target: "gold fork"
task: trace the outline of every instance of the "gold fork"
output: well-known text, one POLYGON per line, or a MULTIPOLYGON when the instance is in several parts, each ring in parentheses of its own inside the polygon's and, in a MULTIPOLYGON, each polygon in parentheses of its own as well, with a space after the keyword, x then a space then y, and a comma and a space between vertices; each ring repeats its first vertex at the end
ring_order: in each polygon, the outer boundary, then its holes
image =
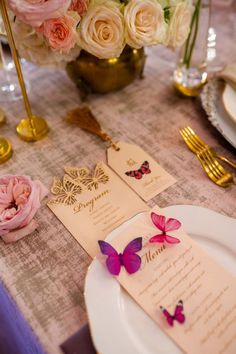
POLYGON ((228 187, 232 185, 236 185, 236 181, 234 181, 233 176, 233 175, 224 168, 212 155, 208 150, 206 150, 197 154, 197 156, 204 169, 208 176, 213 182, 219 186, 224 188, 228 187))
POLYGON ((232 167, 236 169, 236 163, 233 162, 227 159, 226 157, 218 155, 215 150, 209 147, 206 143, 202 141, 198 135, 189 127, 184 127, 186 128, 180 129, 180 133, 185 142, 191 151, 195 153, 196 154, 202 151, 208 150, 213 156, 219 159, 220 159, 232 167))

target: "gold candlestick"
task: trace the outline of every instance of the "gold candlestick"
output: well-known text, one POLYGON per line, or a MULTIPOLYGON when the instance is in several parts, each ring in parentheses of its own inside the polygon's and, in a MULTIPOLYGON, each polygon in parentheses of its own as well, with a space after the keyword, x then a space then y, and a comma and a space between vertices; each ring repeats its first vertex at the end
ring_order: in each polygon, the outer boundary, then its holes
POLYGON ((7 35, 7 36, 11 50, 12 56, 14 60, 15 65, 22 94, 27 115, 27 118, 22 119, 20 123, 18 124, 16 129, 18 134, 23 140, 28 141, 35 141, 39 140, 45 136, 48 132, 48 126, 46 122, 42 117, 34 116, 32 113, 31 108, 25 86, 24 80, 18 55, 16 48, 8 15, 5 0, 0 0, 0 6, 2 17, 7 35))

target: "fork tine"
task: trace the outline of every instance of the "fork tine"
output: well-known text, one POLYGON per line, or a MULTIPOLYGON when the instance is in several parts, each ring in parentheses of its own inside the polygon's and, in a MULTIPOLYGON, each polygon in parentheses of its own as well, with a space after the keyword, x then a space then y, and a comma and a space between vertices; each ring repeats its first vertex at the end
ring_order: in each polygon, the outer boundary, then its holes
POLYGON ((220 176, 221 176, 227 173, 227 172, 223 167, 223 166, 219 164, 217 160, 214 158, 210 152, 211 151, 207 151, 205 152, 208 159, 212 165, 212 166, 219 175, 220 176))
POLYGON ((194 134, 190 133, 192 132, 188 130, 189 127, 183 129, 184 131, 185 136, 186 134, 186 139, 190 140, 194 145, 197 152, 202 150, 206 147, 203 145, 199 144, 198 140, 195 138, 194 134))
POLYGON ((208 176, 213 182, 221 187, 225 188, 231 185, 236 185, 236 181, 234 181, 233 177, 234 176, 222 167, 214 157, 210 151, 206 149, 205 150, 198 153, 197 156, 204 169, 208 176))
POLYGON ((197 155, 198 158, 200 162, 208 177, 215 183, 217 182, 217 178, 212 172, 209 165, 204 159, 201 155, 197 155))
POLYGON ((189 127, 185 128, 184 127, 184 131, 188 139, 192 141, 192 142, 195 146, 198 151, 199 151, 205 148, 203 145, 199 144, 199 143, 192 132, 188 129, 189 127))
POLYGON ((198 156, 200 159, 200 161, 203 161, 207 166, 210 174, 213 175, 216 180, 222 176, 220 175, 219 175, 217 171, 214 167, 212 163, 212 161, 206 153, 205 151, 200 153, 199 152, 198 156))
POLYGON ((183 138, 186 144, 190 147, 191 151, 195 152, 193 153, 197 153, 199 152, 199 148, 197 144, 193 141, 191 140, 193 139, 190 139, 188 134, 185 130, 185 128, 180 131, 181 135, 183 138))
POLYGON ((188 147, 193 153, 197 153, 198 152, 195 147, 195 146, 192 145, 191 141, 189 141, 189 140, 186 136, 184 132, 181 130, 180 129, 180 133, 184 141, 188 147))
POLYGON ((189 148, 191 151, 195 153, 196 152, 194 147, 193 147, 191 143, 189 143, 188 139, 185 134, 183 130, 184 129, 180 129, 179 131, 181 136, 186 144, 189 148))
POLYGON ((219 174, 220 172, 222 176, 223 175, 227 173, 227 172, 221 164, 216 160, 215 159, 214 164, 216 168, 217 170, 218 168, 219 174))
POLYGON ((203 141, 201 139, 193 130, 192 128, 188 126, 186 129, 189 133, 189 135, 193 137, 193 138, 199 145, 199 147, 203 148, 201 149, 205 148, 209 148, 209 146, 203 141))

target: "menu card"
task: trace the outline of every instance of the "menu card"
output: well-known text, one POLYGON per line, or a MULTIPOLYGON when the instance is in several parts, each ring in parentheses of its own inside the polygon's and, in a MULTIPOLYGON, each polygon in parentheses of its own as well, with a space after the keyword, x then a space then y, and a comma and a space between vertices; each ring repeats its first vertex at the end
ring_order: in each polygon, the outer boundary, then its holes
MULTIPOLYGON (((153 224, 150 217, 151 211, 141 215, 135 222, 130 225, 111 242, 118 252, 122 252, 127 244, 136 237, 143 237, 143 249, 138 253, 142 259, 141 270, 131 276, 123 269, 117 278, 120 283, 133 298, 142 308, 173 340, 184 352, 194 354, 204 353, 215 354, 236 354, 236 279, 206 253, 181 229, 170 232, 171 236, 178 237, 182 242, 176 245, 162 244, 151 244, 147 241, 153 236, 160 233, 153 224), (184 311, 186 318, 185 324, 181 324, 174 320, 174 327, 169 326, 160 308, 163 305, 172 315, 179 300, 183 300, 184 311)), ((155 207, 152 211, 158 214, 165 215, 163 211, 155 207)))
POLYGON ((101 162, 96 167, 93 173, 84 168, 69 167, 64 169, 67 171, 62 180, 55 177, 52 192, 56 195, 49 201, 48 206, 86 251, 90 256, 94 257, 97 253, 97 241, 104 238, 114 229, 125 221, 142 211, 146 211, 150 208, 107 166, 101 162))

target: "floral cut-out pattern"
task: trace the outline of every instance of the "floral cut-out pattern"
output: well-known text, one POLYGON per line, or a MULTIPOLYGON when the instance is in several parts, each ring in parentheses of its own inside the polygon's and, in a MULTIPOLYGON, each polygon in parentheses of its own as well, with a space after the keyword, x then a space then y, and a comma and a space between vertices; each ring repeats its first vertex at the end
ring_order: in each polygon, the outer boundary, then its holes
POLYGON ((52 199, 51 203, 59 204, 72 205, 77 201, 76 196, 77 194, 81 194, 82 193, 82 189, 80 185, 75 183, 68 175, 65 175, 62 180, 58 177, 54 177, 53 185, 51 189, 51 191, 56 197, 52 199))
POLYGON ((87 168, 69 167, 65 167, 64 169, 66 173, 62 180, 58 177, 54 177, 53 185, 51 191, 55 196, 50 202, 50 204, 59 204, 72 205, 77 202, 77 195, 89 191, 96 190, 99 188, 99 184, 105 184, 109 181, 109 177, 104 171, 101 165, 102 164, 98 164, 93 172, 90 172, 87 168))

